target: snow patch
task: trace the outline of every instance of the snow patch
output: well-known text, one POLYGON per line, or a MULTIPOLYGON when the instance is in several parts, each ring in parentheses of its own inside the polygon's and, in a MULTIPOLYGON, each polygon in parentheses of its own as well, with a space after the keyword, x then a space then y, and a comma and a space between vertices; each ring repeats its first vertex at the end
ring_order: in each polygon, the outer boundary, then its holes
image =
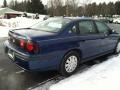
POLYGON ((0 21, 2 24, 3 25, 7 27, 16 28, 21 28, 22 26, 22 28, 31 26, 32 25, 43 20, 42 18, 40 19, 34 19, 23 17, 15 17, 17 18, 5 19, 1 19, 0 21))
POLYGON ((31 19, 23 17, 19 17, 8 19, 0 19, 0 26, 1 24, 0 29, 0 37, 8 37, 8 33, 10 29, 21 28, 23 28, 31 26, 39 22, 43 21, 44 16, 41 16, 40 19, 31 19))
POLYGON ((56 84, 51 86, 50 89, 51 90, 120 90, 120 84, 119 86, 120 82, 120 54, 119 56, 111 58, 104 62, 98 65, 95 65, 88 69, 88 70, 81 73, 79 73, 63 80, 56 84))
POLYGON ((11 28, 7 27, 0 26, 0 37, 8 37, 8 33, 11 28))

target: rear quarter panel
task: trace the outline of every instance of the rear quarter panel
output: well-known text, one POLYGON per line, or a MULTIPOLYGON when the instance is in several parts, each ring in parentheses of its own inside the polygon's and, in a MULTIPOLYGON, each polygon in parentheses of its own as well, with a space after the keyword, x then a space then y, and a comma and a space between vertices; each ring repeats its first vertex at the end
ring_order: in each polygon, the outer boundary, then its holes
POLYGON ((77 37, 75 36, 63 36, 61 37, 57 37, 53 39, 43 40, 38 42, 40 47, 40 53, 38 54, 44 55, 50 59, 48 60, 56 60, 57 65, 60 64, 61 61, 65 54, 66 53, 70 50, 73 49, 77 49, 79 46, 77 42, 77 37))

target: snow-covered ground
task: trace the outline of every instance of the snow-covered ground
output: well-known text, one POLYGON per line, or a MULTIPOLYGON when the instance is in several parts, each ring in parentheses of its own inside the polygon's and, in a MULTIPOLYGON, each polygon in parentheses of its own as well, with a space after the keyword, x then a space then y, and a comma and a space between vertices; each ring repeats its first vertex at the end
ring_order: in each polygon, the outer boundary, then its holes
POLYGON ((8 37, 8 33, 11 28, 10 27, 6 27, 0 26, 0 37, 8 37))
POLYGON ((5 19, 0 19, 0 21, 4 26, 14 28, 18 28, 23 27, 21 28, 26 27, 27 27, 34 24, 43 20, 43 18, 38 19, 34 19, 22 17, 15 17, 17 18, 5 19))
MULTIPOLYGON (((51 90, 120 90, 120 54, 119 56, 113 57, 104 62, 100 64, 97 64, 88 69, 81 73, 77 73, 77 74, 63 80, 56 84, 51 86, 50 89, 51 90)), ((36 90, 39 90, 37 87, 36 90)))
POLYGON ((42 21, 43 19, 43 17, 42 17, 39 19, 31 19, 23 17, 15 17, 17 18, 7 19, 0 19, 0 24, 1 22, 2 26, 0 26, 0 37, 8 37, 8 31, 11 29, 18 28, 22 28, 31 26, 38 22, 42 21))

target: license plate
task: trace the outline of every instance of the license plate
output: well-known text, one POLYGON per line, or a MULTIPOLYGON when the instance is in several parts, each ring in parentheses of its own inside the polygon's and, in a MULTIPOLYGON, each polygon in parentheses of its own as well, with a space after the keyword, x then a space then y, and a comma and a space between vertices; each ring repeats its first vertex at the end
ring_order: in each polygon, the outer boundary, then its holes
POLYGON ((9 49, 8 51, 8 55, 13 61, 15 58, 15 56, 13 51, 9 49))

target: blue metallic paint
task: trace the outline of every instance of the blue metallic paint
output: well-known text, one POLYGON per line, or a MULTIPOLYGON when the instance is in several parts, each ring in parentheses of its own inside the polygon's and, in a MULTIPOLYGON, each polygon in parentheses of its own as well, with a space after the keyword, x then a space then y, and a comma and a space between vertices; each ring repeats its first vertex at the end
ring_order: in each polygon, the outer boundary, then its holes
MULTIPOLYGON (((106 37, 105 37, 102 35, 97 34, 93 35, 89 35, 81 36, 73 34, 69 34, 68 31, 69 30, 70 30, 72 26, 76 24, 79 20, 73 20, 67 25, 63 28, 62 28, 61 32, 57 33, 48 33, 46 34, 45 32, 38 33, 38 31, 29 30, 27 31, 31 32, 32 31, 32 33, 26 34, 24 32, 24 28, 23 31, 23 35, 27 35, 30 39, 36 41, 39 45, 40 51, 38 54, 32 55, 22 50, 18 47, 16 47, 12 45, 7 41, 5 43, 5 48, 13 50, 15 53, 16 58, 14 62, 22 67, 22 68, 33 71, 36 70, 44 71, 45 70, 51 70, 53 69, 58 70, 60 65, 61 61, 66 53, 71 50, 75 49, 80 51, 82 63, 85 59, 92 57, 95 58, 93 57, 99 56, 104 54, 104 52, 109 52, 114 50, 116 45, 119 38, 119 35, 115 34, 112 34, 106 37), (31 34, 34 33, 34 35, 31 34), (44 33, 44 36, 43 34, 44 33)), ((12 30, 16 33, 22 33, 21 30, 12 30)))

